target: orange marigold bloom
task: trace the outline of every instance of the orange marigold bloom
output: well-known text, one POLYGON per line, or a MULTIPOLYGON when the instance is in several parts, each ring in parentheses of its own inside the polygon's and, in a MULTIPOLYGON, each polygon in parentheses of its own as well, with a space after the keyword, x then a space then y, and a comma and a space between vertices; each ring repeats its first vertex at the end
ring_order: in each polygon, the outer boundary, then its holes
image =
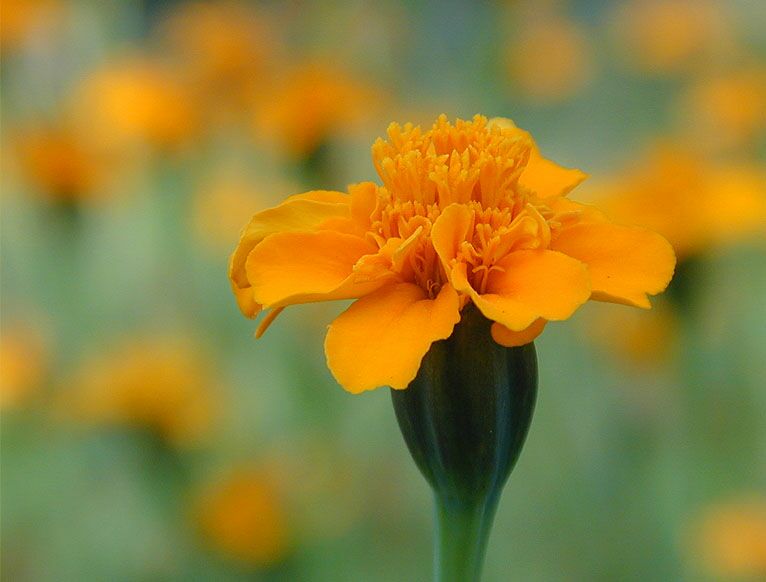
POLYGON ((202 534, 216 549, 229 556, 257 566, 266 566, 274 564, 283 558, 289 549, 287 520, 277 485, 273 476, 259 468, 243 468, 226 475, 207 490, 199 499, 196 518, 202 534))
POLYGON ((701 516, 694 530, 693 547, 695 561, 700 562, 711 573, 726 579, 734 578, 761 579, 766 576, 766 499, 756 497, 755 498, 729 502, 711 507, 701 516))
POLYGON ((49 356, 45 340, 37 330, 30 327, 17 325, 10 327, 4 327, 0 336, 0 410, 6 410, 20 407, 31 398, 41 386, 46 373, 49 356))
POLYGON ((696 141, 709 142, 716 147, 745 145, 766 133, 766 66, 748 68, 701 80, 683 97, 680 108, 681 114, 686 120, 691 134, 696 141))
POLYGON ((510 46, 507 52, 507 62, 513 89, 519 89, 527 98, 549 102, 557 102, 568 98, 584 88, 593 75, 593 56, 587 31, 575 21, 562 17, 554 17, 549 19, 533 22, 523 28, 518 37, 510 46))
POLYGON ((144 146, 171 147, 190 137, 197 125, 196 111, 189 92, 170 72, 152 61, 140 57, 124 60, 95 71, 85 79, 76 92, 73 107, 73 114, 83 134, 99 146, 109 149, 115 146, 144 146))
POLYGON ((129 342, 85 362, 71 382, 71 392, 66 395, 64 403, 66 413, 87 423, 98 425, 118 425, 150 429, 171 444, 180 446, 194 444, 209 433, 216 413, 216 397, 210 372, 203 363, 197 350, 182 340, 156 338, 149 340, 129 342))
POLYGON ((713 163, 681 146, 665 144, 647 153, 631 168, 593 188, 592 195, 600 207, 618 220, 643 224, 667 237, 680 257, 684 258, 702 252, 710 247, 732 242, 752 234, 762 233, 766 224, 766 173, 759 167, 741 163, 713 163))
POLYGON ((314 191, 288 198, 282 205, 257 213, 245 229, 229 266, 232 286, 243 313, 253 318, 263 307, 273 309, 260 327, 259 335, 282 308, 291 304, 338 299, 358 300, 331 324, 325 344, 328 365, 339 383, 353 393, 385 385, 404 390, 413 379, 431 343, 450 336, 464 306, 471 301, 491 321, 494 340, 507 347, 530 343, 550 320, 568 319, 588 298, 650 308, 648 296, 663 291, 672 276, 676 258, 667 240, 643 228, 614 225, 597 209, 568 200, 565 195, 586 177, 581 171, 563 168, 542 157, 530 135, 507 120, 488 121, 484 116, 452 124, 442 115, 430 130, 391 124, 387 140, 379 139, 373 146, 373 159, 383 186, 369 182, 349 186, 349 193, 314 191))
POLYGON ((662 75, 681 71, 727 45, 730 27, 725 9, 726 4, 709 0, 631 0, 617 6, 612 17, 615 40, 623 46, 626 59, 641 72, 662 75))
POLYGON ((2 0, 2 25, 0 29, 0 47, 4 50, 8 48, 14 48, 25 40, 32 32, 47 32, 51 25, 60 20, 62 9, 66 6, 58 0, 2 0))
POLYGON ((272 89, 263 89, 256 106, 255 115, 255 130, 276 141, 291 155, 297 157, 308 156, 327 139, 347 130, 365 119, 370 108, 380 100, 380 91, 366 85, 338 67, 325 63, 312 62, 292 68, 282 77, 274 81, 272 89))
POLYGON ((27 180, 44 195, 52 199, 68 201, 92 198, 97 195, 97 191, 105 182, 107 160, 89 147, 70 127, 62 126, 31 128, 18 134, 15 145, 20 168, 27 180))

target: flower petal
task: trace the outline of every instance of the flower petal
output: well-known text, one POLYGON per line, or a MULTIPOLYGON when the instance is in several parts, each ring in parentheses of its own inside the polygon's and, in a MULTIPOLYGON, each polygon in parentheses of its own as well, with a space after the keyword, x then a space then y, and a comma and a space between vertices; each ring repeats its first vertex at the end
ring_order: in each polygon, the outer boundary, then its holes
POLYGON ((493 275, 487 289, 489 293, 471 297, 486 317, 514 331, 526 330, 536 319, 559 320, 567 319, 581 305, 587 301, 590 295, 590 287, 587 269, 583 263, 561 253, 548 250, 524 250, 511 253, 497 264, 505 271, 493 275))
POLYGON ((449 274, 451 268, 452 260, 457 256, 461 242, 466 240, 473 218, 472 213, 466 205, 456 203, 448 206, 444 209, 435 221, 431 230, 431 240, 445 270, 449 274))
POLYGON ((340 192, 326 191, 314 191, 289 197, 282 204, 255 214, 243 231, 237 247, 230 260, 229 274, 233 291, 243 315, 254 318, 262 308, 254 299, 246 273, 246 263, 248 255, 266 236, 277 232, 301 230, 314 230, 330 219, 350 217, 349 196, 340 192))
POLYGON ((586 263, 590 274, 593 299, 625 304, 645 308, 651 308, 647 295, 658 294, 666 288, 673 275, 676 260, 673 249, 664 237, 643 228, 622 226, 606 222, 576 225, 561 230, 550 247, 586 263))
POLYGON ((378 201, 378 192, 379 186, 372 182, 365 182, 349 186, 351 215, 353 219, 358 225, 367 229, 370 225, 372 212, 374 212, 378 201))
POLYGON ((537 146, 533 145, 528 163, 519 180, 519 184, 533 191, 541 198, 547 198, 565 195, 588 177, 585 173, 578 169, 571 169, 560 166, 553 162, 542 157, 537 146))
POLYGON ((491 330, 491 334, 495 342, 506 347, 516 347, 528 344, 535 340, 542 332, 547 324, 547 320, 539 318, 524 330, 518 331, 513 331, 496 322, 492 324, 491 330))
POLYGON ((420 287, 407 282, 383 288, 355 302, 331 324, 325 342, 325 348, 328 366, 339 383, 349 392, 356 393, 382 386, 404 390, 415 377, 422 359, 434 341, 448 338, 460 318, 458 295, 450 285, 444 285, 436 299, 429 299, 420 287))
POLYGON ((283 232, 270 235, 254 248, 248 257, 246 265, 247 277, 251 285, 254 299, 261 304, 272 308, 289 304, 358 297, 380 287, 386 281, 356 283, 353 273, 353 267, 362 256, 378 252, 375 246, 361 238, 347 234, 324 230, 315 232, 283 232))

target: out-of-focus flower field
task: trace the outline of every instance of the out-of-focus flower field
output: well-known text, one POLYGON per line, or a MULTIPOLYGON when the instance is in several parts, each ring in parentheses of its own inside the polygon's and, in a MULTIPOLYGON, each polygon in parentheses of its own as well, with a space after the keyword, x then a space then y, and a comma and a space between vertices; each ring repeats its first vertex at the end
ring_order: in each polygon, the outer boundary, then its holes
POLYGON ((326 325, 344 305, 305 305, 284 313, 261 340, 252 338, 257 324, 241 317, 227 279, 227 261, 249 216, 295 193, 375 179, 369 147, 391 121, 429 123, 440 113, 469 119, 474 113, 506 117, 533 133, 545 157, 589 173, 576 198, 599 204, 615 221, 654 228, 674 244, 679 261, 674 282, 649 312, 608 304, 586 306, 568 325, 551 324, 539 341, 540 395, 528 442, 502 499, 487 557, 486 581, 766 580, 766 3, 743 0, 521 0, 510 2, 242 2, 2 0, 0 18, 2 267, 0 361, 2 579, 15 582, 133 580, 427 580, 430 575, 430 494, 402 442, 385 388, 353 397, 335 384, 324 364, 322 341, 326 325))

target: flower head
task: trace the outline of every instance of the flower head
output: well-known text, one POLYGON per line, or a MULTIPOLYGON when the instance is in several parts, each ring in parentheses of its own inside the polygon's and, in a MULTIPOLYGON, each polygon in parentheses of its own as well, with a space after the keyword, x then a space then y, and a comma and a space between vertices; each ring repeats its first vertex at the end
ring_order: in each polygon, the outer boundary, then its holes
POLYGON ((593 188, 593 199, 615 219, 643 224, 657 231, 670 240, 679 257, 684 258, 699 254, 709 248, 733 242, 764 231, 766 224, 766 173, 759 167, 742 163, 723 163, 710 161, 682 146, 664 144, 640 157, 634 166, 593 188))
POLYGON ((766 500, 761 495, 750 498, 723 502, 708 508, 699 518, 693 530, 693 557, 705 567, 708 572, 721 578, 730 579, 736 578, 759 579, 766 575, 766 500))
POLYGON ((329 367, 341 385, 353 393, 386 385, 399 389, 408 387, 432 343, 450 336, 464 306, 471 301, 492 322, 493 340, 508 347, 530 343, 550 320, 565 320, 590 298, 649 308, 648 295, 662 292, 673 274, 675 260, 672 248, 661 236, 641 228, 614 225, 597 209, 568 200, 565 195, 586 177, 581 171, 563 168, 543 158, 530 135, 507 120, 489 120, 480 116, 451 123, 442 115, 430 130, 392 123, 386 140, 378 139, 371 150, 382 185, 366 182, 350 186, 348 194, 318 190, 288 198, 282 205, 256 214, 244 231, 231 261, 230 277, 242 312, 253 317, 263 308, 273 309, 259 329, 259 335, 283 307, 292 304, 335 299, 359 299, 330 325, 325 345, 329 367))
POLYGON ((175 146, 187 139, 196 130, 196 112, 188 93, 182 84, 172 76, 171 72, 149 59, 138 57, 124 60, 92 72, 77 89, 73 109, 73 115, 83 133, 96 144, 110 151, 116 145, 133 147, 137 145, 150 145, 162 148, 175 146))
POLYGON ((551 103, 560 102, 575 95, 586 86, 593 76, 593 52, 589 42, 589 32, 573 20, 559 16, 532 21, 520 31, 517 40, 508 46, 507 57, 507 65, 512 87, 521 92, 527 99, 551 103))
POLYGON ((20 168, 26 180, 45 196, 53 200, 68 201, 96 198, 105 181, 107 160, 92 149, 70 128, 63 125, 59 126, 26 129, 19 133, 17 141, 17 151, 20 168))
POLYGON ((265 135, 282 146, 289 155, 298 158, 311 155, 324 141, 348 130, 369 117, 367 113, 380 99, 380 91, 363 83, 339 67, 322 62, 309 62, 291 68, 280 78, 275 79, 271 90, 261 90, 261 97, 255 105, 254 126, 257 133, 265 135))
POLYGON ((9 410, 22 406, 31 399, 42 385, 48 366, 49 355, 45 339, 38 330, 30 326, 23 326, 16 324, 11 327, 5 325, 0 336, 0 411, 9 410))
POLYGON ((257 566, 266 566, 274 564, 284 557, 289 549, 287 519, 276 481, 268 471, 258 468, 243 467, 226 474, 203 494, 198 501, 196 515, 200 531, 216 549, 229 556, 257 566))
POLYGON ((71 382, 72 390, 64 402, 68 413, 88 424, 107 426, 122 426, 144 428, 154 432, 170 444, 182 446, 196 444, 211 431, 216 411, 216 395, 210 373, 197 350, 185 342, 174 339, 155 338, 148 341, 144 339, 126 343, 109 352, 84 362, 71 382))

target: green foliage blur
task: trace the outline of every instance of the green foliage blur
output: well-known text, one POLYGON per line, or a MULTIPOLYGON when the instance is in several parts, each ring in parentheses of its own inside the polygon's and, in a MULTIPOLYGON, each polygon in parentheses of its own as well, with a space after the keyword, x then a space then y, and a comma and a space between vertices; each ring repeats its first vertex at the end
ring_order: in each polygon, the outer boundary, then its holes
POLYGON ((431 497, 398 432, 387 388, 352 397, 335 384, 324 363, 322 335, 343 304, 301 306, 287 310, 257 342, 253 337, 257 323, 241 317, 229 287, 226 262, 251 214, 296 193, 376 179, 368 148, 391 121, 429 124, 437 117, 503 116, 532 133, 546 157, 591 175, 570 197, 622 206, 626 190, 658 228, 677 247, 679 264, 675 280, 650 312, 591 303, 569 321, 550 325, 537 344, 541 374, 539 398, 528 441, 503 496, 488 550, 485 581, 766 580, 766 33, 766 10, 762 2, 701 0, 562 0, 499 2, 241 2, 11 0, 2 2, 0 46, 2 192, 0 388, 2 581, 27 582, 171 580, 427 581, 431 575, 431 497))

